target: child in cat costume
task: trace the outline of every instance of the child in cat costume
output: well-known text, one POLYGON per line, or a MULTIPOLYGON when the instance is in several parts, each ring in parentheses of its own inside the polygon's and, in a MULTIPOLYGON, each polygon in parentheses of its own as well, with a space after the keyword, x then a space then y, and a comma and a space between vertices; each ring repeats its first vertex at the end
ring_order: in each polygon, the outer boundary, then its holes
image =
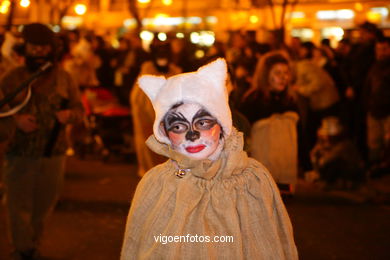
POLYGON ((243 150, 243 135, 233 128, 226 87, 227 73, 227 65, 223 59, 219 59, 193 72, 181 74, 168 78, 146 75, 140 77, 138 84, 151 100, 156 114, 153 130, 154 134, 147 140, 147 145, 155 152, 169 158, 166 162, 151 169, 141 180, 136 190, 128 216, 121 255, 121 259, 293 259, 298 259, 297 250, 294 242, 291 223, 275 183, 265 167, 255 160, 248 157, 243 150), (230 236, 234 242, 216 242, 222 236, 230 236))

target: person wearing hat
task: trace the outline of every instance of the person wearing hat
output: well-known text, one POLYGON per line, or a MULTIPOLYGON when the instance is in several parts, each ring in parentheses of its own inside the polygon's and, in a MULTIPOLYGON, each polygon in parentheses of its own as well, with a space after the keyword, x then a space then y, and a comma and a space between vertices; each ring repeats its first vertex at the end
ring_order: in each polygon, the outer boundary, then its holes
POLYGON ((147 145, 155 152, 169 158, 166 162, 154 167, 144 175, 137 187, 128 216, 121 254, 121 259, 263 259, 299 259, 294 241, 291 223, 275 183, 266 168, 254 159, 249 158, 243 150, 243 135, 233 127, 226 86, 227 74, 227 66, 224 59, 218 59, 193 72, 180 74, 167 79, 160 76, 144 75, 138 79, 139 86, 151 100, 156 115, 153 127, 153 133, 147 141, 147 145), (219 240, 229 239, 228 243, 219 240))
POLYGON ((62 125, 79 121, 82 119, 83 112, 78 90, 68 73, 61 69, 56 61, 56 54, 55 34, 43 24, 35 23, 24 26, 22 33, 25 44, 25 65, 14 69, 4 76, 0 83, 0 91, 5 96, 12 92, 35 74, 35 79, 23 90, 16 95, 6 106, 14 111, 8 115, 7 119, 0 120, 0 129, 13 129, 13 133, 9 137, 7 141, 8 145, 5 153, 4 176, 6 205, 11 241, 14 251, 13 255, 15 259, 32 259, 36 257, 45 222, 56 203, 64 176, 66 141, 62 125), (36 77, 38 71, 43 71, 36 77))

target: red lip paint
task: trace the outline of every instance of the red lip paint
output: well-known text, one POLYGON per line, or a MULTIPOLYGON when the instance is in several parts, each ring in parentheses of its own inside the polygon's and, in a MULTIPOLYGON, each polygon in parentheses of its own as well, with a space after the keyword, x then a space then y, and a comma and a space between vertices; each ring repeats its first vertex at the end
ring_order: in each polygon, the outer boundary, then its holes
POLYGON ((187 152, 192 153, 197 153, 203 150, 206 146, 204 145, 199 145, 197 146, 190 146, 185 148, 187 152))

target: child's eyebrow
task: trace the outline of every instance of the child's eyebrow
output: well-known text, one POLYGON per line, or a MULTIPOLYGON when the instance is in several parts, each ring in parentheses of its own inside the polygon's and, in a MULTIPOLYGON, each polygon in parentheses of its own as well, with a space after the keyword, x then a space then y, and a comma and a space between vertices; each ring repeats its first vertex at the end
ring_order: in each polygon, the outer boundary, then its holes
POLYGON ((193 119, 195 119, 201 117, 208 116, 212 117, 210 113, 204 109, 200 109, 194 116, 193 119))
POLYGON ((168 125, 169 126, 175 122, 177 121, 186 122, 188 123, 188 121, 184 116, 182 113, 178 112, 171 112, 167 115, 166 120, 166 122, 168 125))

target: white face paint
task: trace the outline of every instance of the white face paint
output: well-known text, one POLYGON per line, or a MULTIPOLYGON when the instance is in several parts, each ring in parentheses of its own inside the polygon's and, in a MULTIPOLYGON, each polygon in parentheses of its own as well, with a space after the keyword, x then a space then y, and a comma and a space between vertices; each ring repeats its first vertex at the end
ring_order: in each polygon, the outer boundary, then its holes
POLYGON ((164 124, 173 149, 187 156, 197 159, 205 159, 210 157, 217 149, 219 142, 221 132, 221 128, 216 119, 208 112, 198 104, 183 104, 170 110, 164 118, 164 124))

